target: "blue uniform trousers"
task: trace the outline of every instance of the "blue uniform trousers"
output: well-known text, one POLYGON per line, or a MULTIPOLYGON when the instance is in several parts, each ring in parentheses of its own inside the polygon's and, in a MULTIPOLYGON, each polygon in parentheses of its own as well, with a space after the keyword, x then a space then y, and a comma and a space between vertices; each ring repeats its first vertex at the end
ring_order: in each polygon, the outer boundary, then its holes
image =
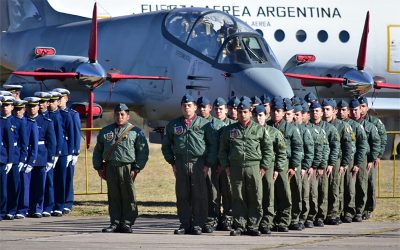
POLYGON ((7 214, 14 215, 16 214, 18 204, 18 200, 20 191, 20 180, 19 173, 18 164, 13 164, 13 166, 7 176, 7 188, 8 186, 7 195, 8 199, 7 200, 7 214))
POLYGON ((20 178, 20 193, 19 193, 17 210, 16 214, 20 214, 25 216, 28 214, 29 206, 29 205, 30 185, 32 172, 28 173, 23 172, 22 170, 19 174, 20 178))
POLYGON ((47 172, 46 175, 45 186, 44 201, 44 205, 43 212, 51 213, 53 211, 54 207, 54 170, 53 168, 47 172))
POLYGON ((7 211, 7 176, 5 168, 6 164, 0 163, 0 217, 2 218, 6 215, 7 211))
POLYGON ((60 156, 54 169, 54 198, 55 202, 54 211, 57 210, 62 212, 64 208, 65 204, 66 184, 67 159, 67 156, 60 156))
POLYGON ((46 173, 45 166, 35 166, 32 171, 31 181, 30 186, 30 204, 29 213, 31 214, 38 213, 42 214, 43 210, 44 195, 45 187, 46 173))
POLYGON ((66 185, 65 204, 65 208, 72 210, 73 203, 74 199, 74 189, 73 185, 74 173, 75 166, 71 162, 67 168, 66 171, 66 185))

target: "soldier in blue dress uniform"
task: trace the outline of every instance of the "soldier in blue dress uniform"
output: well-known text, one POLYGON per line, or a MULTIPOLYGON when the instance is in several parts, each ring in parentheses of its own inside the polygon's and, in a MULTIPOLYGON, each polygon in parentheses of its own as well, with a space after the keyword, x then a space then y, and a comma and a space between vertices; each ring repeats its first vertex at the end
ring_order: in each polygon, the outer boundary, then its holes
POLYGON ((48 117, 48 110, 49 102, 51 95, 47 92, 36 92, 35 91, 34 96, 40 98, 39 105, 39 113, 45 115, 43 116, 48 117))
POLYGON ((72 121, 72 129, 73 133, 68 136, 73 138, 73 149, 72 160, 67 167, 66 176, 66 182, 65 205, 63 211, 64 214, 67 214, 71 212, 74 198, 74 193, 73 182, 75 166, 77 162, 80 150, 81 136, 81 121, 78 112, 73 109, 67 107, 67 103, 69 99, 70 92, 66 89, 61 88, 57 88, 52 91, 58 92, 62 95, 59 107, 61 111, 64 111, 70 114, 72 121))
POLYGON ((32 173, 30 187, 29 204, 29 213, 31 217, 38 218, 42 218, 44 200, 46 177, 46 171, 53 168, 53 164, 55 156, 56 139, 52 120, 39 113, 39 104, 40 98, 34 97, 29 97, 24 99, 27 101, 27 118, 36 121, 39 133, 37 158, 35 162, 32 161, 32 166, 29 165, 29 159, 26 169, 33 168, 32 173))
POLYGON ((4 83, 3 88, 7 91, 9 91, 14 98, 18 101, 21 100, 20 94, 21 96, 21 91, 23 87, 22 85, 5 84, 4 83))

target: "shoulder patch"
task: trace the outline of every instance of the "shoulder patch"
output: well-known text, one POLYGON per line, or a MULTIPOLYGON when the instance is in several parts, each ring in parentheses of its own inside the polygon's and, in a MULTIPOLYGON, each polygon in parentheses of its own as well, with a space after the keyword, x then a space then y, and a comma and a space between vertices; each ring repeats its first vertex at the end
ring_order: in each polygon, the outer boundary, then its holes
POLYGON ((174 134, 179 135, 181 135, 183 132, 184 131, 183 126, 174 126, 174 134))
POLYGON ((113 131, 109 131, 111 132, 104 134, 104 137, 107 142, 108 140, 108 142, 113 140, 114 136, 114 132, 113 131))
POLYGON ((229 131, 229 135, 230 139, 236 139, 238 135, 238 133, 237 129, 232 129, 229 131))
POLYGON ((348 134, 352 133, 352 128, 349 126, 345 126, 345 130, 348 134))

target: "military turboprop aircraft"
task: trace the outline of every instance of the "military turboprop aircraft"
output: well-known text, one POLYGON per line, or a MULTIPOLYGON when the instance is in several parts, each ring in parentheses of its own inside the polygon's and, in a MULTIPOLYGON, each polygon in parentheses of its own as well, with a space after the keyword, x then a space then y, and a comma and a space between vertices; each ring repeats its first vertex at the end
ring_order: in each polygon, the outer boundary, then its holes
MULTIPOLYGON (((44 88, 64 87, 70 89, 73 102, 87 100, 87 92, 95 94, 95 101, 107 108, 119 102, 125 102, 148 121, 148 125, 154 128, 161 128, 170 119, 179 113, 177 106, 182 95, 188 91, 197 97, 205 95, 212 99, 221 96, 247 95, 251 96, 265 93, 271 96, 280 95, 284 97, 293 97, 293 91, 282 71, 268 43, 252 28, 240 20, 223 12, 200 8, 189 8, 155 12, 99 21, 97 38, 97 18, 95 9, 91 23, 84 18, 58 13, 51 8, 46 1, 35 0, 29 1, 13 1, 9 0, 6 10, 9 24, 7 32, 2 32, 0 38, 1 66, 10 71, 17 69, 16 75, 10 77, 6 82, 24 84, 23 96, 44 88), (119 70, 125 73, 139 73, 149 75, 161 75, 164 77, 153 77, 121 74, 119 70), (110 85, 103 85, 107 81, 112 83, 119 82, 110 96, 110 85), (89 47, 86 43, 91 33, 89 47), (83 57, 89 48, 88 57, 83 57), (97 59, 97 47, 100 53, 97 59)), ((328 80, 319 79, 317 74, 311 75, 304 71, 298 74, 295 66, 292 75, 302 79, 335 83, 337 77, 325 76, 328 80)), ((309 61, 310 57, 300 55, 293 57, 298 67, 309 61)), ((93 97, 90 93, 88 115, 88 126, 91 127, 93 97)), ((357 85, 363 85, 367 89, 372 88, 372 82, 356 79, 357 85)), ((342 83, 351 79, 340 76, 342 83)), ((344 92, 344 96, 349 96, 349 92, 344 92)))

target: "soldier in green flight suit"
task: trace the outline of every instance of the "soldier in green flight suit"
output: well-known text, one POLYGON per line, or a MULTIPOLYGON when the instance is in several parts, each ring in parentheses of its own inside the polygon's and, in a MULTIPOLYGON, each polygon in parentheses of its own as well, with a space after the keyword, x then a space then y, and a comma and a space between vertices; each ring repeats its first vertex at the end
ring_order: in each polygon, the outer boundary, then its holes
MULTIPOLYGON (((304 152, 304 157, 302 160, 300 176, 301 186, 301 200, 302 204, 301 209, 299 216, 298 230, 305 229, 304 224, 308 214, 310 201, 310 179, 309 172, 312 167, 314 158, 315 146, 319 146, 318 142, 315 143, 312 135, 309 128, 303 123, 303 108, 299 101, 294 107, 294 121, 300 130, 302 136, 304 152)), ((313 170, 310 171, 313 173, 313 170)))
MULTIPOLYGON (((300 189, 294 194, 285 190, 288 182, 293 178, 293 182, 297 180, 296 176, 300 176, 301 168, 301 163, 304 154, 303 147, 303 143, 299 129, 294 124, 288 123, 283 119, 285 114, 284 110, 285 106, 283 99, 280 97, 275 97, 272 103, 272 120, 268 122, 268 125, 275 127, 282 133, 285 138, 287 149, 287 155, 289 162, 287 176, 283 176, 279 175, 275 187, 278 192, 275 191, 277 203, 277 211, 282 211, 279 204, 283 201, 284 205, 287 198, 291 199, 291 205, 295 207, 295 209, 291 208, 291 215, 289 218, 285 216, 285 220, 292 225, 298 224, 298 217, 301 212, 301 196, 300 189), (290 217, 296 215, 294 219, 290 217)), ((282 232, 288 232, 288 225, 284 225, 277 225, 276 230, 282 232)), ((291 187, 292 183, 288 185, 291 187)), ((277 219, 283 219, 278 217, 277 219)))
POLYGON ((359 168, 366 165, 367 158, 367 154, 369 147, 366 134, 362 125, 355 121, 349 118, 350 112, 349 105, 346 101, 342 100, 337 103, 338 113, 338 117, 342 120, 346 122, 351 126, 352 130, 352 152, 354 156, 347 169, 344 180, 343 208, 342 215, 342 222, 347 223, 351 223, 353 218, 356 214, 355 203, 355 195, 356 191, 355 188, 356 178, 359 168))
POLYGON ((343 182, 345 173, 348 167, 353 159, 352 148, 352 143, 351 134, 352 130, 350 125, 336 118, 336 101, 333 99, 324 99, 322 102, 322 106, 324 114, 324 120, 329 123, 335 126, 338 132, 340 145, 338 159, 333 167, 332 173, 329 177, 328 198, 328 209, 325 224, 332 225, 338 225, 341 223, 340 216, 340 210, 341 212, 340 204, 343 203, 343 182))
POLYGON ((187 234, 200 235, 202 232, 202 228, 206 222, 208 211, 208 205, 206 179, 209 171, 209 167, 215 166, 217 155, 217 139, 209 121, 195 114, 197 107, 194 97, 186 93, 181 100, 181 106, 182 116, 168 123, 165 129, 161 148, 164 158, 172 167, 176 180, 175 190, 176 188, 177 208, 178 216, 181 224, 179 228, 174 231, 174 234, 187 234))
POLYGON ((360 106, 361 110, 361 114, 363 118, 376 126, 381 140, 381 149, 377 159, 374 163, 368 175, 368 188, 366 205, 362 217, 364 220, 368 220, 371 214, 374 210, 376 206, 376 170, 379 165, 380 160, 383 156, 386 147, 387 141, 387 137, 385 125, 382 122, 378 117, 368 114, 369 109, 368 105, 368 101, 366 97, 359 97, 360 106))
POLYGON ((225 127, 220 140, 219 157, 220 164, 224 167, 231 179, 232 191, 232 210, 234 222, 233 226, 234 230, 231 231, 230 236, 236 236, 245 233, 254 236, 262 235, 259 230, 259 224, 262 217, 262 178, 266 170, 273 167, 274 157, 272 141, 264 128, 260 125, 254 122, 251 117, 251 103, 245 99, 238 106, 238 122, 225 127))
POLYGON ((97 137, 97 142, 93 152, 93 166, 103 178, 106 176, 108 192, 109 213, 111 224, 109 227, 103 229, 103 232, 111 232, 132 233, 132 227, 137 217, 138 212, 136 203, 134 181, 137 173, 144 168, 148 158, 149 152, 147 140, 142 130, 132 125, 129 121, 130 118, 128 106, 122 103, 114 108, 114 123, 103 128, 99 133, 97 137), (109 151, 122 134, 124 137, 115 147, 110 154, 109 151), (108 162, 106 170, 102 169, 102 164, 103 160, 108 162), (126 135, 123 133, 130 129, 126 135))
POLYGON ((305 176, 309 177, 308 178, 308 183, 309 187, 306 185, 303 186, 303 192, 306 192, 309 188, 309 206, 307 211, 303 205, 302 209, 302 213, 299 218, 300 223, 304 223, 304 228, 313 228, 314 224, 315 218, 318 212, 318 184, 316 176, 317 174, 317 169, 324 170, 326 165, 323 163, 328 154, 324 155, 324 149, 327 147, 328 143, 325 132, 322 128, 310 122, 310 112, 308 103, 304 101, 302 105, 303 110, 302 111, 303 124, 308 128, 312 135, 314 143, 314 155, 312 163, 305 176))
MULTIPOLYGON (((260 232, 263 234, 271 234, 271 228, 273 227, 275 214, 275 206, 274 202, 275 192, 274 183, 278 176, 278 174, 285 175, 288 169, 288 163, 286 151, 286 143, 284 138, 281 132, 277 129, 266 124, 267 117, 265 111, 266 113, 265 105, 257 105, 253 111, 254 120, 265 128, 267 132, 271 138, 273 144, 273 148, 275 155, 275 159, 274 163, 273 168, 268 168, 265 174, 262 179, 263 181, 263 215, 262 219, 260 223, 260 232)), ((288 208, 287 209, 290 216, 290 199, 287 203, 288 208)), ((277 221, 277 224, 281 224, 281 221, 277 221)), ((283 216, 279 215, 280 219, 283 216)))
POLYGON ((355 204, 356 208, 356 214, 353 219, 354 222, 362 222, 362 214, 365 208, 366 203, 367 199, 368 185, 368 175, 370 171, 373 167, 381 151, 381 147, 380 138, 376 126, 361 117, 361 113, 360 104, 357 99, 352 99, 349 104, 350 108, 350 114, 351 118, 362 125, 366 133, 367 139, 369 146, 369 150, 367 153, 367 162, 361 166, 359 171, 357 175, 356 184, 356 200, 355 204))
POLYGON ((318 212, 314 222, 314 226, 320 227, 324 227, 324 221, 327 215, 328 205, 328 194, 329 178, 338 159, 340 149, 340 145, 339 136, 337 129, 332 125, 322 120, 323 113, 322 108, 320 103, 316 101, 311 103, 310 108, 312 114, 311 116, 313 124, 321 127, 325 132, 328 143, 325 147, 324 152, 325 156, 323 158, 322 166, 324 166, 324 169, 321 168, 317 169, 318 191, 318 212))

